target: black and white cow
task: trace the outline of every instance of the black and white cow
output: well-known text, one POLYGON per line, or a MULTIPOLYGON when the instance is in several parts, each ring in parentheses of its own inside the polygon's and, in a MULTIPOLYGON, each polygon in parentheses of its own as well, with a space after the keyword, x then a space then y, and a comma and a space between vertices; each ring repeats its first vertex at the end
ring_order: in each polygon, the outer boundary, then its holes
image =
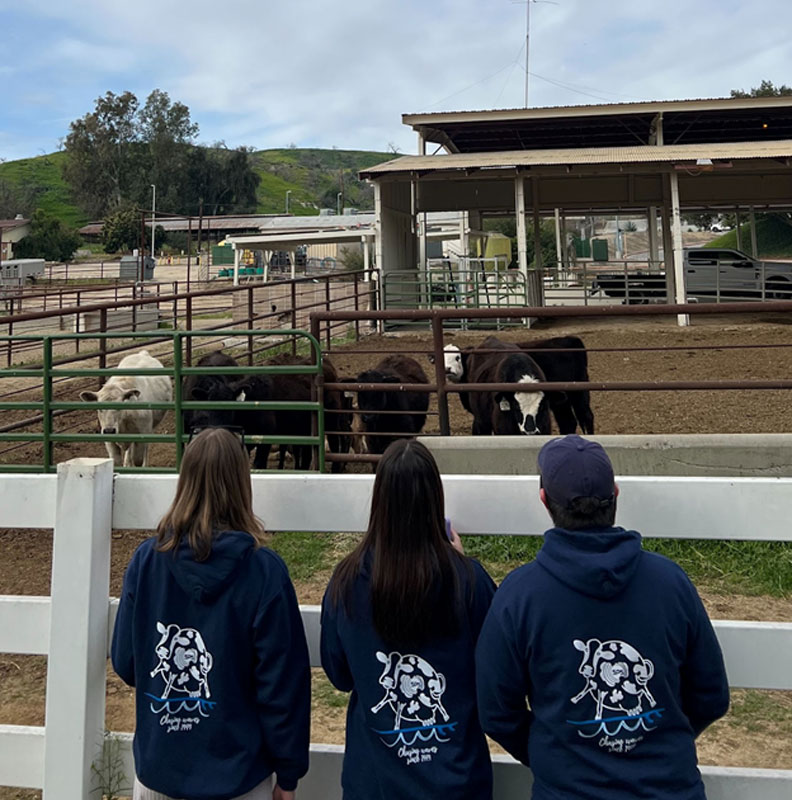
MULTIPOLYGON (((520 343, 516 346, 529 354, 549 382, 589 382, 587 355, 584 344, 579 337, 569 336, 520 343), (558 352, 572 350, 576 352, 558 352)), ((594 434, 594 416, 590 408, 590 392, 581 390, 576 392, 546 392, 547 400, 561 434, 575 433, 579 424, 582 433, 594 434)), ((475 347, 460 349, 457 345, 449 344, 444 347, 444 356, 446 379, 453 383, 470 382, 468 375, 468 360, 475 347)), ((472 413, 467 393, 460 393, 460 399, 465 409, 472 413)))
POLYGON ((464 393, 463 404, 473 414, 474 420, 472 430, 473 435, 546 435, 550 433, 550 419, 547 400, 544 393, 530 388, 532 384, 545 381, 545 377, 533 359, 515 345, 503 342, 495 337, 488 337, 480 346, 469 352, 466 365, 468 375, 467 380, 471 383, 512 383, 525 385, 525 391, 487 391, 464 393))
POLYGON ((582 653, 582 660, 578 671, 586 681, 586 687, 570 700, 578 704, 587 694, 596 703, 594 719, 602 719, 604 710, 635 716, 642 713, 644 699, 652 709, 657 704, 647 685, 654 675, 654 666, 652 661, 644 657, 630 644, 617 640, 601 641, 597 639, 582 640, 574 639, 573 646, 582 653))
POLYGON ((444 675, 436 671, 429 662, 417 655, 402 655, 397 652, 392 652, 387 655, 379 650, 375 655, 384 666, 379 682, 386 692, 378 704, 371 708, 372 713, 377 714, 386 706, 390 707, 394 714, 394 730, 400 730, 404 721, 410 725, 430 726, 436 724, 438 713, 443 722, 448 722, 449 716, 442 703, 442 696, 446 689, 446 681, 444 675))
MULTIPOLYGON (((358 392, 358 408, 365 433, 368 452, 376 454, 382 454, 389 444, 402 436, 413 436, 419 433, 424 426, 429 403, 428 392, 410 391, 386 391, 368 390, 358 392), (380 435, 380 432, 395 434, 391 436, 380 435), (386 411, 403 413, 382 414, 386 411)), ((360 373, 357 377, 358 383, 403 384, 429 384, 425 373, 416 360, 408 356, 398 354, 388 356, 381 360, 374 369, 360 373)))

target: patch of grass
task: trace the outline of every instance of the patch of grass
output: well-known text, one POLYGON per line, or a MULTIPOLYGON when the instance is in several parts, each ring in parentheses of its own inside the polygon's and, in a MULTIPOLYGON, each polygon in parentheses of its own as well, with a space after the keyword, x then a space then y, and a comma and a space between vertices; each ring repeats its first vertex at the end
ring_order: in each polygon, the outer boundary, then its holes
MULTIPOLYGON (((645 550, 659 553, 673 560, 685 570, 695 584, 704 583, 725 593, 734 592, 746 595, 768 595, 787 598, 792 592, 792 543, 659 539, 644 539, 645 550)), ((535 558, 543 539, 536 536, 463 536, 463 541, 466 553, 480 561, 496 581, 500 581, 513 569, 535 558)))
POLYGON ((788 738, 792 735, 792 692, 783 692, 755 690, 731 690, 731 702, 729 714, 725 721, 730 724, 751 733, 762 733, 766 728, 771 727, 788 738))
POLYGON ((792 594, 792 542, 764 542, 644 539, 645 549, 662 554, 672 559, 684 569, 694 583, 705 582, 725 592, 735 592, 748 595, 770 595, 778 597, 786 597, 792 594))
POLYGON ((321 670, 315 669, 312 675, 312 705, 327 708, 345 708, 348 702, 349 694, 335 689, 321 670))
POLYGON ((287 564, 292 580, 308 580, 315 574, 332 566, 331 559, 332 540, 329 535, 321 533, 297 532, 282 532, 271 535, 268 546, 279 554, 287 564))

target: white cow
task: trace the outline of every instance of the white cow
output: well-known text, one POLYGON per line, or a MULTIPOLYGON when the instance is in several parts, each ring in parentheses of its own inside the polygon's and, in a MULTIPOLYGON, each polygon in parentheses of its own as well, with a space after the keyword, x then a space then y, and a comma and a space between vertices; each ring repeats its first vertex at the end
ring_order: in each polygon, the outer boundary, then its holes
MULTIPOLYGON (((105 409, 97 411, 102 434, 151 434, 165 415, 165 410, 135 409, 137 403, 168 402, 172 401, 172 384, 169 376, 155 376, 111 376, 98 392, 83 391, 79 394, 82 401, 89 402, 121 402, 130 404, 128 409, 105 409)), ((116 466, 147 466, 148 442, 125 443, 105 442, 106 449, 116 466)), ((149 369, 162 368, 162 363, 150 355, 146 349, 123 358, 117 366, 122 369, 141 368, 149 369)))

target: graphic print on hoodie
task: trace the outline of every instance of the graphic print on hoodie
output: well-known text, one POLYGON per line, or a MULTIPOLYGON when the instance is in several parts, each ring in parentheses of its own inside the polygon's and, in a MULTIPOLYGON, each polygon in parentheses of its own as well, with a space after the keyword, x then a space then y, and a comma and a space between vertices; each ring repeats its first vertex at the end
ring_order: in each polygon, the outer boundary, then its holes
POLYGON ((150 709, 153 714, 161 714, 160 723, 168 733, 190 730, 200 722, 199 718, 179 716, 181 712, 191 713, 197 711, 201 717, 207 717, 216 703, 209 700, 211 695, 208 678, 214 662, 213 656, 208 650, 200 633, 193 628, 181 628, 176 624, 165 625, 157 621, 156 628, 161 637, 154 651, 159 661, 150 674, 151 678, 160 675, 165 685, 160 697, 148 692, 144 693, 151 699, 150 709), (171 697, 171 692, 178 693, 177 697, 171 697))
POLYGON ((657 702, 647 686, 654 674, 654 664, 628 643, 617 640, 602 642, 594 638, 584 641, 575 638, 573 646, 584 654, 578 672, 584 677, 586 686, 570 700, 574 705, 588 698, 595 703, 594 718, 581 721, 567 720, 569 724, 578 726, 578 736, 589 739, 602 735, 598 742, 599 746, 616 753, 631 752, 644 738, 638 731, 652 732, 661 718, 664 709, 657 707, 657 702), (644 702, 650 707, 643 711, 644 702), (619 735, 626 730, 627 736, 619 735))
POLYGON ((376 715, 387 706, 394 713, 393 729, 375 731, 389 748, 404 745, 399 751, 399 756, 405 759, 406 764, 430 762, 437 751, 435 746, 421 747, 421 743, 436 741, 442 744, 450 741, 449 735, 456 726, 443 706, 442 697, 446 689, 445 675, 437 672, 428 661, 418 655, 403 655, 393 651, 388 655, 378 650, 375 657, 385 665, 378 683, 386 690, 383 697, 370 711, 376 715), (438 715, 443 722, 437 724, 438 715), (418 742, 418 747, 412 748, 418 742))

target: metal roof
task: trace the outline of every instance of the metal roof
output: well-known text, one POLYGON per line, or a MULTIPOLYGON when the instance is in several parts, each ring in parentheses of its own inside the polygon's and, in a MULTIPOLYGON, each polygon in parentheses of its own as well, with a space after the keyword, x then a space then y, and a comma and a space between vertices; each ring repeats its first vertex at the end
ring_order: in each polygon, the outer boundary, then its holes
POLYGON ((466 153, 431 156, 405 156, 370 168, 361 172, 361 177, 378 178, 388 174, 458 170, 487 170, 548 166, 646 164, 679 162, 694 167, 697 159, 723 160, 764 159, 781 159, 792 158, 792 139, 782 141, 725 143, 682 145, 551 149, 477 153, 466 153))
POLYGON ((662 101, 641 101, 618 103, 573 105, 520 108, 421 113, 407 113, 402 115, 403 124, 416 126, 425 124, 429 125, 446 122, 468 122, 502 120, 538 119, 571 116, 592 116, 631 113, 650 113, 686 111, 737 110, 765 108, 792 107, 792 96, 776 96, 775 97, 737 98, 708 98, 662 101))
POLYGON ((23 219, 17 218, 15 219, 0 219, 0 229, 5 230, 11 230, 28 225, 32 221, 29 219, 23 219))
POLYGON ((450 152, 486 152, 587 147, 625 147, 633 145, 682 144, 784 140, 792 138, 792 96, 762 98, 724 98, 701 100, 608 104, 599 105, 498 110, 474 112, 457 112, 403 116, 404 122, 413 126, 426 141, 440 144, 450 152))

